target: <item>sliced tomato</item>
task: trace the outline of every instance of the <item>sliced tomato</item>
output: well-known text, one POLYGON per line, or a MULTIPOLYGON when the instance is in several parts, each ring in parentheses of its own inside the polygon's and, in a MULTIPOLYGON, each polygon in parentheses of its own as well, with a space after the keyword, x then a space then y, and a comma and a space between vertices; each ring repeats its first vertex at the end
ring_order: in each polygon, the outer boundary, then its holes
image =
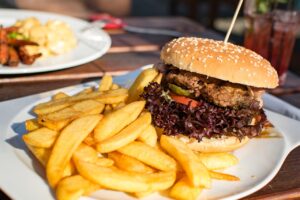
POLYGON ((170 94, 171 98, 178 103, 185 104, 183 105, 188 105, 193 108, 198 106, 201 103, 197 101, 190 98, 184 96, 180 96, 172 94, 170 94))

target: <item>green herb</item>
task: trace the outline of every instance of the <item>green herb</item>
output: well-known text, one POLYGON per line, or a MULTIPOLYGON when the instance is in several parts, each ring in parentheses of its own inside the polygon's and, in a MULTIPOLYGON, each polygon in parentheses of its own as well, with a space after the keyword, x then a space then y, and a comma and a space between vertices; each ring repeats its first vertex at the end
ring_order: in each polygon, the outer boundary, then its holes
POLYGON ((26 38, 23 34, 16 32, 12 32, 8 34, 8 38, 13 39, 28 40, 28 38, 26 38))

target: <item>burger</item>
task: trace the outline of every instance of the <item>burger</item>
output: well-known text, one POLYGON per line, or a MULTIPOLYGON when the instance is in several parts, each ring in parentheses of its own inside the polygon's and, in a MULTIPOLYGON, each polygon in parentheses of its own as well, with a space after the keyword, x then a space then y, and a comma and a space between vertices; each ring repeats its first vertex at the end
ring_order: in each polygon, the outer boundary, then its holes
POLYGON ((220 41, 190 37, 182 37, 171 41, 162 48, 161 55, 161 62, 153 66, 163 74, 163 78, 160 84, 151 82, 144 90, 141 96, 146 100, 146 109, 151 112, 154 125, 162 130, 163 134, 176 137, 184 142, 194 150, 205 152, 215 152, 232 151, 244 145, 249 139, 260 135, 263 129, 268 123, 263 107, 262 95, 266 89, 275 88, 278 84, 278 76, 275 70, 269 62, 254 52, 243 47, 220 41))

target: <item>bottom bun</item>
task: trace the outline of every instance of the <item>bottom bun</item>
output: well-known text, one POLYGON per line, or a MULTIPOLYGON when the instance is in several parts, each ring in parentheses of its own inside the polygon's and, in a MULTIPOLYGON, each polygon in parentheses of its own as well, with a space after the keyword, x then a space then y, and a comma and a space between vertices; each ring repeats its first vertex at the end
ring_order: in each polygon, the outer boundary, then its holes
POLYGON ((237 137, 229 136, 223 136, 220 138, 213 138, 207 139, 209 138, 203 138, 201 142, 199 142, 195 139, 193 138, 189 138, 183 135, 179 135, 175 137, 177 138, 184 142, 192 149, 196 151, 209 153, 210 152, 228 152, 233 151, 239 148, 245 144, 249 141, 249 137, 245 137, 241 140, 240 141, 237 137))

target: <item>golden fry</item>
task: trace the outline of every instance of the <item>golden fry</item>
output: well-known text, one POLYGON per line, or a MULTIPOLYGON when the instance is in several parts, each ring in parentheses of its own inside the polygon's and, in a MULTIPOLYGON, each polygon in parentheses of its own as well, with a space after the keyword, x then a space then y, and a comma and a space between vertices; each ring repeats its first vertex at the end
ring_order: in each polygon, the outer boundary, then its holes
POLYGON ((98 91, 106 91, 110 89, 112 85, 113 81, 112 76, 110 75, 105 74, 102 78, 99 85, 98 91))
POLYGON ((43 126, 39 124, 37 120, 38 119, 29 119, 31 120, 26 120, 25 123, 25 129, 28 131, 32 131, 38 129, 42 127, 43 126))
POLYGON ((141 142, 134 141, 126 146, 116 150, 124 154, 132 157, 150 166, 163 171, 176 171, 176 161, 171 157, 166 154, 160 150, 156 148, 147 145, 141 142))
POLYGON ((145 101, 136 101, 138 102, 133 102, 127 105, 104 116, 104 117, 96 127, 94 131, 94 135, 96 142, 100 142, 116 134, 120 131, 126 126, 132 122, 136 119, 143 109, 145 105, 145 101))
POLYGON ((84 195, 88 195, 92 192, 100 189, 100 186, 83 178, 83 177, 79 175, 75 175, 73 176, 67 177, 61 180, 58 185, 56 191, 56 198, 59 200, 72 200, 79 199, 81 195, 82 196, 84 195))
POLYGON ((54 143, 58 135, 58 132, 51 130, 45 127, 43 127, 23 135, 23 140, 28 144, 32 146, 46 148, 51 148, 54 143))
POLYGON ((196 156, 197 155, 199 160, 210 170, 224 169, 235 165, 239 163, 238 158, 233 155, 233 154, 225 152, 215 153, 204 153, 196 152, 196 156))
POLYGON ((108 157, 114 160, 115 165, 122 170, 134 172, 145 173, 152 173, 156 171, 152 168, 146 165, 142 162, 132 157, 122 154, 118 152, 110 152, 112 153, 108 153, 108 157))
POLYGON ((139 141, 143 142, 148 145, 154 147, 157 145, 157 134, 155 129, 153 125, 151 125, 141 133, 138 138, 139 141))
POLYGON ((147 69, 141 72, 132 85, 129 89, 129 96, 127 100, 128 103, 139 100, 142 93, 144 89, 158 74, 157 70, 153 68, 149 68, 151 69, 147 69))
POLYGON ((70 96, 63 92, 59 92, 57 93, 56 94, 52 96, 52 100, 62 99, 70 96))
POLYGON ((208 188, 210 187, 211 183, 211 179, 208 171, 206 167, 198 160, 197 156, 186 144, 179 140, 169 136, 163 135, 162 134, 160 141, 162 148, 179 162, 186 173, 189 179, 193 185, 197 187, 202 186, 208 188))
POLYGON ((136 177, 136 173, 124 171, 120 170, 116 168, 103 167, 92 163, 81 161, 76 164, 78 170, 80 174, 81 175, 87 179, 104 187, 110 189, 127 192, 141 192, 149 190, 150 185, 140 180, 136 177))
POLYGON ((57 184, 62 177, 63 171, 67 164, 70 160, 74 152, 82 142, 86 136, 90 133, 101 119, 101 115, 92 115, 88 116, 82 117, 71 122, 67 127, 63 129, 56 141, 51 154, 49 160, 47 164, 46 172, 48 181, 51 187, 55 188, 57 184))
POLYGON ((156 82, 156 83, 160 84, 162 79, 163 75, 162 73, 159 73, 153 80, 152 82, 156 82))
POLYGON ((142 116, 139 117, 134 121, 118 133, 107 139, 100 142, 96 145, 97 151, 101 153, 106 153, 114 151, 132 142, 137 139, 142 132, 150 125, 151 121, 151 113, 147 113, 142 116))
POLYGON ((191 184, 188 178, 188 177, 185 176, 179 180, 171 189, 169 194, 172 198, 180 200, 197 200, 203 188, 200 187, 196 187, 191 184))
POLYGON ((237 177, 233 175, 222 173, 213 171, 209 171, 209 173, 211 177, 211 178, 219 180, 232 181, 238 181, 241 180, 237 177))

